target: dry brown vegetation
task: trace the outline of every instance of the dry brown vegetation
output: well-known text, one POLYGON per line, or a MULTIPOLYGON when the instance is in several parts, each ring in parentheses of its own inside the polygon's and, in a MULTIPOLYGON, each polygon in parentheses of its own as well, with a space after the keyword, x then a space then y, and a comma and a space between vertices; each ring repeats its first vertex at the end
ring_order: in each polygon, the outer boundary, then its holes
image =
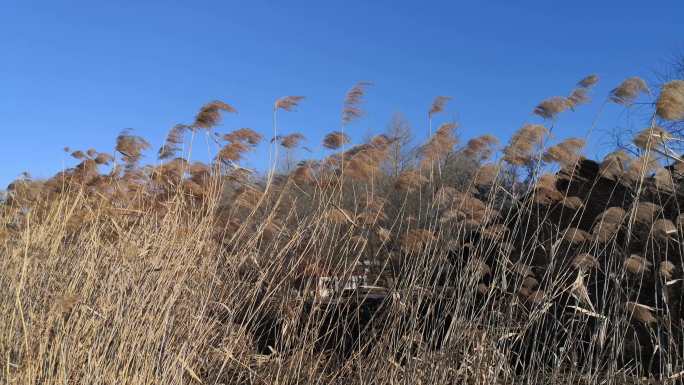
MULTIPOLYGON (((224 115, 237 110, 218 100, 201 107, 192 124, 172 127, 154 164, 140 163, 149 143, 127 130, 116 139, 116 154, 67 149, 79 163, 47 180, 20 179, 12 183, 0 211, 0 375, 3 384, 319 384, 421 383, 506 384, 643 383, 644 379, 674 383, 684 374, 683 177, 684 165, 670 147, 675 137, 656 125, 657 118, 680 119, 684 108, 680 82, 669 82, 652 102, 653 122, 635 138, 638 157, 615 151, 598 163, 582 156, 583 139, 554 139, 543 124, 526 124, 504 145, 488 134, 459 145, 456 123, 443 123, 422 145, 409 152, 398 128, 354 146, 343 130, 329 133, 321 146, 334 151, 322 159, 302 161, 287 172, 259 176, 239 166, 239 162, 262 141, 262 135, 248 128, 211 136, 221 147, 210 163, 193 162, 188 155, 196 130, 214 131, 224 115), (322 296, 318 286, 322 276, 349 280, 361 267, 368 270, 364 288, 322 296)), ((583 78, 570 96, 546 99, 533 112, 555 123, 560 113, 587 103, 597 75, 583 78)), ((273 146, 291 150, 305 138, 300 134, 279 135, 275 121, 277 110, 292 111, 304 98, 289 95, 275 101, 273 146)), ((640 78, 629 78, 605 98, 628 107, 649 88, 640 78)), ((360 105, 369 83, 354 85, 343 102, 342 127, 364 115, 360 105)), ((444 110, 449 97, 439 96, 428 110, 430 131, 434 115, 444 110)))

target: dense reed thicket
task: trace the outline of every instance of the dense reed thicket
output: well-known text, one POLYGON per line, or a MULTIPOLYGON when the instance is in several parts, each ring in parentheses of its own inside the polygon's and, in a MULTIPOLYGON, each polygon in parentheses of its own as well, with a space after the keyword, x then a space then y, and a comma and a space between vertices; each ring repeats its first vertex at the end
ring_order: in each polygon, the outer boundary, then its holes
POLYGON ((533 111, 549 124, 525 124, 506 144, 487 134, 460 145, 455 122, 432 126, 451 98, 439 95, 426 112, 430 138, 416 149, 407 148, 407 132, 400 125, 361 144, 350 144, 349 123, 363 116, 363 97, 371 83, 361 82, 349 90, 344 101, 339 130, 327 134, 322 144, 329 152, 324 158, 296 161, 288 156, 304 139, 301 134, 281 134, 277 115, 293 111, 305 99, 287 95, 273 103, 272 169, 262 176, 240 167, 241 160, 263 140, 262 135, 246 127, 222 135, 215 131, 223 116, 237 110, 218 100, 202 106, 192 123, 173 126, 158 153, 159 162, 141 163, 150 143, 128 131, 116 138, 116 153, 67 149, 78 164, 46 180, 20 179, 11 184, 0 210, 0 377, 5 384, 234 384, 427 383, 502 384, 639 383, 644 377, 665 382, 680 381, 684 368, 683 240, 684 164, 674 149, 680 140, 657 123, 684 119, 684 82, 677 79, 651 91, 640 78, 628 78, 605 98, 628 109, 641 96, 652 109, 652 118, 634 139, 633 153, 619 150, 596 162, 582 156, 583 138, 553 138, 549 129, 559 116, 588 103, 597 75, 580 80, 574 91, 542 101, 533 111), (191 161, 192 143, 204 135, 220 147, 211 163, 191 161), (326 276, 348 282, 364 268, 365 285, 349 292, 321 289, 326 276), (275 165, 285 157, 289 167, 275 165))

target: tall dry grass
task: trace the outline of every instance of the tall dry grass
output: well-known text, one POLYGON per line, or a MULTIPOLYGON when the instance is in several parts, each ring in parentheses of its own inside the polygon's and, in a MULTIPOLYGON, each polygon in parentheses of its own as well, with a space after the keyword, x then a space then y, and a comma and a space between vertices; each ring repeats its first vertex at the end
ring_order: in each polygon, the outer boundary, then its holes
MULTIPOLYGON (((678 83, 672 83, 653 101, 654 123, 635 138, 640 157, 615 152, 600 163, 582 157, 583 140, 571 138, 549 143, 549 127, 527 123, 500 149, 496 138, 486 135, 459 146, 456 124, 445 123, 413 152, 417 157, 398 175, 385 172, 397 139, 383 134, 346 149, 349 138, 343 131, 327 135, 322 146, 336 151, 323 159, 303 161, 292 172, 258 176, 238 164, 263 138, 250 128, 211 137, 221 146, 211 163, 193 162, 189 155, 195 132, 215 129, 223 114, 236 109, 218 100, 203 106, 192 124, 174 126, 160 151, 157 165, 140 164, 149 143, 128 131, 117 137, 116 156, 92 150, 73 152, 79 164, 46 180, 19 179, 10 186, 8 199, 0 207, 0 379, 7 384, 83 384, 474 383, 638 383, 645 377, 672 382, 681 380, 683 367, 681 209, 681 162, 672 156, 671 138, 655 126, 656 114, 664 118, 679 117, 678 83), (352 278, 361 267, 369 270, 365 290, 322 298, 318 286, 320 277, 352 278)), ((582 79, 568 98, 556 97, 541 103, 534 112, 557 123, 559 113, 587 102, 589 89, 599 79, 594 75, 582 79)), ((632 77, 605 97, 628 108, 647 88, 644 82, 632 77)), ((291 111, 303 98, 279 98, 274 107, 274 144, 292 149, 302 138, 300 134, 281 135, 276 122, 277 110, 291 111)), ((368 83, 360 83, 347 93, 341 126, 361 117, 360 102, 368 83)), ((443 110, 448 97, 437 98, 428 118, 443 110)))

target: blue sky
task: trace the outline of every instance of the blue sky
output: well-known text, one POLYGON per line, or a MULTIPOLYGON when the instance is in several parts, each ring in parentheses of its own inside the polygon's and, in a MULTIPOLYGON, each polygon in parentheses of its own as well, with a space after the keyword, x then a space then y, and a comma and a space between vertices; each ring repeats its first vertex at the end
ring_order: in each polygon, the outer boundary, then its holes
MULTIPOLYGON (((3 147, 0 153, 0 186, 4 186, 25 170, 35 177, 46 177, 75 162, 65 156, 61 148, 112 150, 117 133, 130 126, 157 148, 171 125, 191 122, 196 110, 204 103, 218 98, 236 107, 240 114, 226 117, 218 132, 247 126, 269 135, 273 100, 283 95, 306 95, 297 111, 280 115, 282 132, 302 132, 308 139, 306 145, 316 150, 324 133, 339 128, 341 103, 345 92, 358 80, 373 81, 365 106, 368 115, 348 128, 357 141, 370 131, 381 132, 396 110, 405 113, 419 138, 426 132, 426 111, 435 95, 453 95, 448 111, 438 119, 458 119, 463 139, 488 132, 505 139, 524 123, 540 121, 530 111, 545 97, 568 94, 577 80, 589 73, 598 73, 602 80, 594 91, 595 103, 575 113, 562 115, 554 130, 559 136, 585 135, 605 95, 625 77, 636 75, 651 79, 673 55, 684 52, 684 1, 441 1, 324 1, 288 2, 240 1, 3 1, 0 6, 0 110, 3 147)), ((627 119, 618 107, 609 106, 602 115, 588 151, 590 156, 606 147, 598 132, 640 122, 638 118, 627 119)), ((248 160, 248 166, 263 167, 268 156, 264 148, 248 160)))

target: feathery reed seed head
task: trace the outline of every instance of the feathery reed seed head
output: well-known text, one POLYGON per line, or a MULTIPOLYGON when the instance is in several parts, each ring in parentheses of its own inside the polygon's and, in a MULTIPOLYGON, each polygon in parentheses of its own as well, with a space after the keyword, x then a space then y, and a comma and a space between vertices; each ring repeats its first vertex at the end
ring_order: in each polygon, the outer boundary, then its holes
POLYGON ((684 120, 684 80, 674 80, 667 83, 663 86, 659 97, 656 104, 656 112, 662 119, 673 121, 684 120))
POLYGON ((349 143, 349 136, 342 132, 338 131, 333 132, 329 133, 324 137, 323 144, 324 147, 330 149, 335 150, 343 146, 344 144, 349 143))
POLYGON ((599 80, 599 76, 595 74, 591 74, 580 80, 577 84, 580 87, 586 88, 591 87, 596 84, 599 80))
POLYGON ((523 165, 527 164, 531 161, 531 157, 536 148, 541 145, 545 136, 549 133, 547 128, 541 125, 531 124, 525 125, 513 135, 508 145, 504 149, 504 160, 513 165, 523 165))
POLYGON ((232 113, 237 113, 237 110, 228 104, 219 100, 213 101, 202 106, 196 116, 191 129, 209 129, 220 123, 221 119, 221 111, 232 113))
POLYGON ((446 105, 446 103, 452 99, 452 97, 446 96, 437 96, 434 100, 428 112, 429 117, 431 117, 435 114, 439 113, 443 111, 446 105))
POLYGON ((638 77, 630 77, 622 82, 619 86, 615 88, 611 91, 610 100, 618 104, 629 105, 633 103, 634 101, 640 94, 648 92, 648 88, 644 80, 638 77))
POLYGON ((286 96, 276 100, 274 107, 276 109, 282 109, 286 111, 292 111, 304 98, 304 96, 286 96))
POLYGON ((564 111, 570 107, 570 102, 565 97, 555 96, 557 97, 552 97, 543 101, 538 105, 535 108, 533 112, 538 115, 546 119, 551 119, 556 117, 560 113, 564 111))
POLYGON ((344 126, 357 118, 363 116, 363 111, 360 107, 367 88, 373 84, 366 81, 362 81, 353 86, 347 93, 345 97, 343 110, 342 113, 342 122, 344 126))

